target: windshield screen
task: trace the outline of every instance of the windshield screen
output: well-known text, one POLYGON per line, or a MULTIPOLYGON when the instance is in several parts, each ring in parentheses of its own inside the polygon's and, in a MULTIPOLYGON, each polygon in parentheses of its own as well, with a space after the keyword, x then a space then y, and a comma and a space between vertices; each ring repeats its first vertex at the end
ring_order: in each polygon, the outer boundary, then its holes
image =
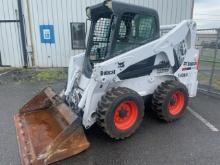
POLYGON ((107 16, 100 16, 96 21, 92 22, 92 30, 90 36, 88 51, 88 55, 91 63, 95 63, 102 62, 110 58, 126 52, 136 48, 153 40, 154 40, 156 29, 157 28, 156 24, 155 17, 150 15, 144 15, 133 13, 124 13, 119 19, 118 25, 115 25, 119 27, 115 34, 113 33, 114 29, 112 29, 112 24, 116 22, 116 18, 112 14, 107 16), (115 36, 115 42, 111 42, 113 39, 113 35, 115 36))
POLYGON ((108 50, 108 46, 110 42, 111 28, 112 21, 113 17, 106 18, 102 17, 100 17, 94 24, 94 31, 92 34, 91 41, 90 39, 91 45, 89 55, 91 61, 94 62, 100 62, 105 60, 108 50))
POLYGON ((132 13, 124 13, 121 18, 121 20, 119 26, 119 30, 116 37, 116 41, 115 46, 113 52, 113 56, 123 53, 138 47, 151 41, 154 39, 156 29, 156 25, 155 18, 152 16, 148 15, 144 15, 132 13))

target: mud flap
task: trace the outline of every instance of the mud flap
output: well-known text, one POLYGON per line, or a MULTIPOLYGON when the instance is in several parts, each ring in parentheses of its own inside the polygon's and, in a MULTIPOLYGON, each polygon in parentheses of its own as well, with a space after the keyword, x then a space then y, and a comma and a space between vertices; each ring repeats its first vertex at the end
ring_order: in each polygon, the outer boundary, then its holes
POLYGON ((90 145, 85 135, 81 124, 81 120, 77 116, 52 90, 51 88, 46 88, 37 95, 25 105, 20 109, 18 114, 14 116, 15 125, 17 134, 17 138, 19 149, 20 156, 22 165, 47 165, 66 158, 77 154, 87 149, 90 145))

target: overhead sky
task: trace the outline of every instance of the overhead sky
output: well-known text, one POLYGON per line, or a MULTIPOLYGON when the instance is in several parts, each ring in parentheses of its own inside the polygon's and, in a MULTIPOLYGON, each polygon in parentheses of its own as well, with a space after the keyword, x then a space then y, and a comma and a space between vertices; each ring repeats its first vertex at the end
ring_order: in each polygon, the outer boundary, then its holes
POLYGON ((195 0, 194 13, 194 18, 197 22, 199 28, 220 28, 220 0, 195 0))

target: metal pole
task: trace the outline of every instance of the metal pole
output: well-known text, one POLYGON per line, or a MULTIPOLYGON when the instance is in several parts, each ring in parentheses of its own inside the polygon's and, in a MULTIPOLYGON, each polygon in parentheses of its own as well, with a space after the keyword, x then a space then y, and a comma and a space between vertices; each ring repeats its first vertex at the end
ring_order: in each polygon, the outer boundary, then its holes
POLYGON ((213 79, 213 78, 215 71, 215 64, 217 56, 218 50, 218 43, 220 31, 220 29, 216 29, 217 33, 216 40, 216 45, 215 49, 213 62, 211 75, 210 78, 208 91, 209 93, 212 87, 213 79))
POLYGON ((191 19, 193 19, 194 9, 195 4, 195 0, 192 0, 192 4, 191 13, 191 19))
POLYGON ((31 59, 32 63, 32 66, 35 66, 35 49, 33 37, 33 29, 35 29, 31 26, 33 25, 32 21, 35 21, 31 19, 30 3, 30 1, 28 0, 26 0, 28 17, 28 20, 30 32, 30 43, 31 41, 30 45, 31 43, 32 53, 31 59))
POLYGON ((27 68, 28 66, 28 58, 26 45, 25 34, 24 22, 23 17, 22 4, 21 0, 17 0, 18 6, 19 19, 20 27, 21 39, 22 47, 24 62, 24 68, 27 68))

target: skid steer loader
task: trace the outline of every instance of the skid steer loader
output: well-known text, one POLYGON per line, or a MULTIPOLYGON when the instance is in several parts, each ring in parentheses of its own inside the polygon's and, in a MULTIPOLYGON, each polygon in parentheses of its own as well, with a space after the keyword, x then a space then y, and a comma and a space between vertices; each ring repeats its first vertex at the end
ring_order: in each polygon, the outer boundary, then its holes
POLYGON ((68 72, 68 79, 66 88, 58 95, 49 87, 45 89, 23 106, 15 117, 15 123, 22 165, 43 165, 52 163, 79 153, 83 151, 89 147, 89 143, 84 134, 84 129, 88 129, 96 122, 111 138, 118 139, 123 139, 132 135, 138 128, 143 120, 145 108, 150 108, 156 113, 160 119, 170 122, 180 118, 183 114, 187 105, 188 98, 196 96, 198 82, 197 80, 199 51, 195 49, 196 33, 196 23, 190 20, 183 21, 166 34, 161 37, 158 14, 155 10, 113 1, 104 1, 104 2, 86 9, 87 15, 91 23, 86 52, 75 56, 71 56, 68 72), (151 103, 144 105, 144 96, 152 96, 151 103))

